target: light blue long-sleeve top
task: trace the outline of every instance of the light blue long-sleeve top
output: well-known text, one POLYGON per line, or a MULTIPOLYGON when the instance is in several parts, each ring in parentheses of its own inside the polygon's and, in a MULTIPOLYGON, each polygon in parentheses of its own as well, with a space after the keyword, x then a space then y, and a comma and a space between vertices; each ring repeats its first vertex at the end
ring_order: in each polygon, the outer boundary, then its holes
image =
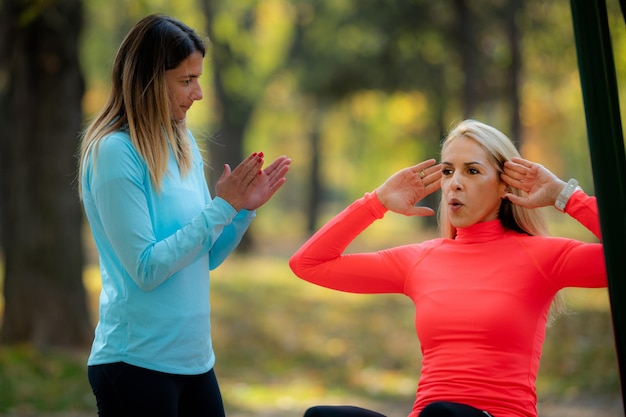
POLYGON ((254 211, 241 210, 237 212, 228 202, 218 197, 211 199, 205 179, 202 159, 193 136, 189 133, 193 157, 193 166, 188 174, 182 178, 172 151, 169 158, 167 175, 163 179, 161 190, 154 189, 145 161, 132 146, 128 132, 120 131, 106 136, 84 162, 82 185, 83 203, 99 255, 102 286, 100 297, 99 317, 88 365, 104 364, 122 361, 137 366, 168 373, 193 375, 206 372, 213 368, 215 359, 211 338, 209 292, 209 271, 218 266, 236 247, 255 215, 254 211))

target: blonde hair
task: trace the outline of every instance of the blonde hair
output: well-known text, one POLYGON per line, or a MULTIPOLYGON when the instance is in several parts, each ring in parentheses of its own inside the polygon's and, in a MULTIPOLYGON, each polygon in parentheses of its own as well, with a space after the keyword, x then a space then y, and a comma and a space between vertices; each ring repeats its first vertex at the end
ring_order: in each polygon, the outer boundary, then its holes
MULTIPOLYGON (((441 153, 443 154, 451 143, 462 138, 472 139, 487 151, 489 158, 499 173, 503 172, 505 162, 514 157, 520 157, 519 152, 511 140, 504 134, 495 128, 475 120, 469 119, 463 121, 451 130, 442 143, 441 153)), ((503 199, 500 206, 499 219, 504 228, 535 236, 545 236, 549 235, 546 219, 542 209, 531 209, 512 204, 509 200, 503 199)), ((453 239, 456 237, 456 230, 449 219, 443 194, 439 210, 439 224, 441 237, 453 239)), ((562 296, 559 292, 555 297, 550 314, 549 321, 553 321, 556 317, 567 310, 562 296)), ((511 187, 510 192, 520 196, 527 195, 524 191, 511 187)))
MULTIPOLYGON (((460 123, 447 135, 442 144, 441 153, 443 154, 451 143, 461 138, 472 139, 487 151, 489 158, 498 172, 503 173, 504 163, 514 157, 520 157, 520 154, 510 139, 500 131, 490 126, 475 120, 468 119, 460 123)), ((503 198, 499 212, 499 219, 505 228, 514 230, 531 235, 542 236, 548 235, 547 223, 544 214, 541 210, 530 209, 515 205, 503 198)), ((446 206, 442 196, 439 213, 439 224, 441 235, 446 238, 455 238, 456 230, 448 218, 447 211, 440 208, 446 206)), ((525 193, 518 189, 511 189, 511 192, 517 195, 524 195, 525 193)))
POLYGON ((84 164, 88 155, 97 151, 97 144, 110 133, 120 130, 128 130, 133 146, 146 162, 153 183, 158 190, 167 171, 169 148, 174 152, 176 160, 182 175, 186 174, 191 166, 191 151, 185 123, 174 121, 171 113, 169 95, 165 79, 166 71, 175 68, 190 55, 198 50, 204 57, 206 50, 203 41, 191 28, 171 17, 160 15, 150 15, 137 23, 126 36, 118 50, 114 61, 112 73, 112 88, 106 103, 82 136, 79 153, 79 185, 82 180, 84 164))

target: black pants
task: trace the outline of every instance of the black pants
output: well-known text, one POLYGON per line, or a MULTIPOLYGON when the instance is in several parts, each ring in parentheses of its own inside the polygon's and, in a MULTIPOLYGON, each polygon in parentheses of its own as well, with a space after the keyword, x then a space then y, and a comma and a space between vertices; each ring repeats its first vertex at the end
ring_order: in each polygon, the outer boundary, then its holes
MULTIPOLYGON (((487 417, 491 416, 489 413, 464 404, 450 402, 439 401, 430 404, 423 409, 418 417, 487 417)), ((374 411, 352 406, 316 406, 310 408, 305 412, 304 417, 386 417, 374 411)))
POLYGON ((178 375, 158 372, 120 362, 88 367, 88 378, 97 401, 98 413, 99 417, 185 417, 189 416, 216 417, 225 417, 221 393, 213 370, 201 375, 178 375))

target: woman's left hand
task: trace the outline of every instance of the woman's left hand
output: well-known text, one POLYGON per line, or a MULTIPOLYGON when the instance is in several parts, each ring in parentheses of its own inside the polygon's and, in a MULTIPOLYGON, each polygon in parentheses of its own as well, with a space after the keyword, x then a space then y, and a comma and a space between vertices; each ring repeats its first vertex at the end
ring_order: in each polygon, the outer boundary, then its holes
POLYGON ((512 193, 508 193, 504 196, 514 204, 528 208, 535 208, 554 205, 560 193, 567 184, 542 165, 520 158, 513 158, 504 164, 504 171, 501 175, 501 179, 508 185, 519 189, 527 193, 525 197, 519 196, 512 193))
POLYGON ((269 166, 262 170, 260 177, 260 181, 254 186, 255 188, 249 193, 248 197, 243 206, 244 209, 251 210, 255 210, 265 204, 286 181, 286 175, 290 167, 291 159, 283 155, 274 160, 269 166))

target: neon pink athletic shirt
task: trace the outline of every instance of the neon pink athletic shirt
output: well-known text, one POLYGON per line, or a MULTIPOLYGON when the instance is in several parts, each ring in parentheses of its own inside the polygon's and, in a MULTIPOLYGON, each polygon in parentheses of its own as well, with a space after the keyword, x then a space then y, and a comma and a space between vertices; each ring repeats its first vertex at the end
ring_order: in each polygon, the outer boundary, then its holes
MULTIPOLYGON (((485 222, 457 231, 456 239, 436 239, 372 253, 342 254, 349 243, 374 221, 383 217, 386 210, 372 192, 356 201, 318 231, 291 258, 290 267, 300 278, 325 287, 353 293, 403 293, 412 299, 416 308, 415 324, 421 347, 423 362, 414 406, 410 416, 417 416, 422 408, 433 401, 444 400, 464 403, 489 412, 497 417, 537 416, 535 385, 545 333, 548 310, 555 295, 563 287, 605 287, 607 283, 602 246, 563 238, 530 236, 503 229, 499 220, 485 222)), ((568 213, 599 237, 600 231, 595 198, 580 191, 573 194, 566 208, 568 213)))

